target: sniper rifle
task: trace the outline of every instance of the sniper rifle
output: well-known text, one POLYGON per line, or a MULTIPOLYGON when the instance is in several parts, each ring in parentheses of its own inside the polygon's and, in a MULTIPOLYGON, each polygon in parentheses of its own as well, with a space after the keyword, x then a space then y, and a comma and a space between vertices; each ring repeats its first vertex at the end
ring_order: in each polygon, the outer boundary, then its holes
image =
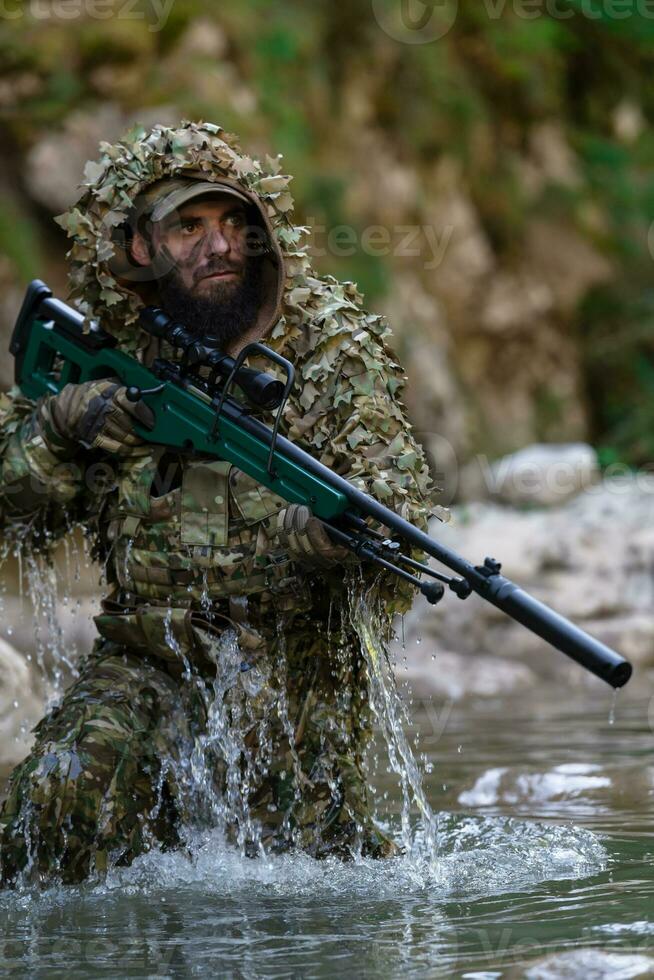
POLYGON ((447 588, 463 601, 474 592, 615 688, 625 685, 633 669, 623 657, 501 575, 501 563, 488 556, 481 565, 473 565, 325 466, 278 432, 283 411, 294 382, 294 365, 259 342, 246 345, 235 359, 223 354, 214 337, 199 338, 154 306, 145 307, 140 314, 141 326, 153 336, 164 339, 181 354, 178 361, 156 358, 148 368, 116 346, 116 340, 97 325, 85 332, 83 315, 52 296, 51 290, 39 279, 30 282, 13 332, 10 349, 15 358, 15 380, 24 395, 32 399, 59 392, 65 384, 114 377, 127 387, 131 401, 145 400, 155 418, 152 430, 137 429, 146 441, 227 460, 289 502, 305 504, 328 526, 330 536, 357 554, 416 586, 431 604, 439 603, 447 588), (286 381, 244 365, 249 355, 268 359, 280 368, 286 381), (418 548, 456 574, 450 576, 403 553, 418 548), (252 409, 234 395, 237 386, 253 408, 277 412, 271 428, 252 415, 252 409))

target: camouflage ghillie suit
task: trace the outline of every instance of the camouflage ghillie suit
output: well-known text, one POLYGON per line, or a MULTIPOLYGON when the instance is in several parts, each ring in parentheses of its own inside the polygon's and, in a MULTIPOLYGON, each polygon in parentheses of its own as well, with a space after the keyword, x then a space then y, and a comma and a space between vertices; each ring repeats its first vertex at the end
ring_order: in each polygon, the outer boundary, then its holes
MULTIPOLYGON (((293 562, 280 541, 276 519, 286 502, 225 462, 176 454, 151 444, 109 459, 115 476, 100 486, 86 478, 93 453, 63 444, 39 420, 39 408, 13 391, 1 397, 0 506, 5 535, 22 536, 26 546, 45 548, 75 522, 84 524, 105 567, 110 590, 96 621, 99 637, 61 703, 37 726, 35 748, 13 774, 0 819, 0 853, 4 883, 23 875, 75 881, 115 863, 126 864, 157 841, 166 848, 180 844, 183 827, 203 812, 216 819, 215 799, 228 799, 226 827, 246 847, 259 838, 272 847, 301 846, 313 854, 389 853, 393 846, 372 823, 362 759, 371 726, 365 661, 350 620, 339 613, 345 595, 344 569, 293 562), (200 792, 207 771, 218 788, 217 798, 200 792)), ((405 379, 386 340, 389 330, 382 317, 365 312, 354 284, 316 275, 301 244, 303 230, 291 222, 292 199, 278 158, 260 162, 240 153, 235 139, 214 125, 183 122, 179 129, 134 127, 117 145, 101 144, 101 161, 87 164, 81 198, 57 220, 73 239, 70 301, 116 336, 122 348, 147 361, 158 352, 138 325, 138 311, 151 296, 127 261, 119 233, 137 195, 159 178, 201 173, 204 179, 234 182, 257 207, 270 240, 265 298, 254 334, 296 364, 298 380, 281 425, 285 435, 405 517, 424 527, 433 503, 427 469, 398 397, 405 379)), ((383 602, 386 632, 393 612, 408 609, 412 592, 360 565, 350 573, 383 602)))

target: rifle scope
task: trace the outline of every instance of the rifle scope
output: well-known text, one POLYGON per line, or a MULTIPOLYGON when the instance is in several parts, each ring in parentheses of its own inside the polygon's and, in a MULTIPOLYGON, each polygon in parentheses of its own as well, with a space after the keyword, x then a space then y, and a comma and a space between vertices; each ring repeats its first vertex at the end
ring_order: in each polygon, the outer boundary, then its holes
MULTIPOLYGON (((147 306, 139 313, 139 319, 146 332, 164 340, 184 354, 182 369, 188 371, 206 367, 210 369, 210 383, 216 383, 219 377, 225 382, 231 377, 236 364, 236 360, 220 351, 218 338, 209 335, 199 338, 190 330, 182 324, 172 319, 162 309, 152 306, 147 306)), ((268 410, 273 410, 279 407, 284 398, 285 386, 283 382, 264 372, 240 366, 233 378, 249 400, 258 407, 268 410)))

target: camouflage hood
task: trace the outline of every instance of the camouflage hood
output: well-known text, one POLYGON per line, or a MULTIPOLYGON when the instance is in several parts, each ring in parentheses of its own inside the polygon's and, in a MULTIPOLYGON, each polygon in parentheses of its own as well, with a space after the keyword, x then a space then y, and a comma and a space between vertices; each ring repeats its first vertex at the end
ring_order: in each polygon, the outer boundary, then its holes
POLYGON ((53 219, 74 239, 67 256, 71 266, 69 298, 90 321, 95 319, 118 339, 124 348, 134 350, 145 346, 146 339, 137 326, 138 313, 148 300, 141 280, 150 275, 144 269, 128 269, 119 233, 133 212, 137 196, 151 184, 164 178, 191 176, 237 187, 257 207, 271 243, 264 281, 266 287, 258 326, 262 335, 267 336, 281 319, 298 317, 297 300, 309 296, 296 290, 311 278, 309 261, 300 241, 306 229, 294 226, 291 220, 293 201, 288 187, 291 177, 280 173, 282 156, 266 158, 264 163, 241 153, 236 138, 212 123, 183 121, 179 129, 158 125, 148 131, 136 124, 116 144, 100 143, 101 158, 85 165, 82 195, 69 210, 53 219))
MULTIPOLYGON (((431 508, 428 470, 421 449, 413 440, 400 398, 406 379, 388 342, 392 331, 383 316, 365 310, 355 283, 314 273, 302 240, 308 229, 292 224, 293 200, 288 188, 291 177, 280 173, 280 158, 265 157, 265 164, 240 152, 236 139, 216 125, 184 121, 178 129, 156 125, 149 133, 137 125, 117 144, 101 143, 102 159, 86 164, 83 195, 69 211, 55 219, 75 241, 67 255, 71 264, 69 297, 90 320, 94 319, 118 338, 123 349, 144 351, 150 340, 138 326, 138 313, 145 303, 131 282, 124 283, 112 269, 119 257, 112 233, 126 221, 137 196, 155 180, 201 172, 207 180, 231 182, 257 204, 269 233, 278 280, 267 300, 265 344, 295 363, 297 382, 284 411, 284 433, 344 475, 354 466, 355 482, 409 520, 422 520, 431 508)), ((270 370, 270 364, 250 358, 250 363, 270 370)))

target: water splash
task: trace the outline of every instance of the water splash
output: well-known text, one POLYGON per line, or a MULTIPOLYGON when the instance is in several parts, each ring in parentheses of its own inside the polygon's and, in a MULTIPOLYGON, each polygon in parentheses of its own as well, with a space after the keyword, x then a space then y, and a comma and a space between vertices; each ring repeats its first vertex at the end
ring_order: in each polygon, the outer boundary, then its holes
POLYGON ((406 852, 411 853, 417 845, 411 822, 411 809, 415 804, 420 816, 420 830, 429 852, 435 862, 438 854, 438 818, 430 806, 425 793, 420 770, 406 735, 410 722, 407 709, 399 693, 388 649, 382 638, 382 629, 379 609, 374 606, 369 594, 364 596, 356 585, 351 585, 348 596, 348 608, 351 623, 360 640, 362 654, 368 669, 370 704, 383 738, 390 765, 398 778, 402 796, 401 819, 401 845, 406 852))
MULTIPOLYGON (((303 781, 302 769, 296 745, 296 732, 290 720, 287 693, 286 647, 284 630, 280 620, 277 625, 279 640, 279 648, 272 674, 277 678, 277 685, 276 712, 286 738, 291 758, 293 786, 293 800, 294 804, 300 801, 303 781)), ((292 831, 287 818, 283 825, 283 830, 287 837, 292 837, 292 831)))
POLYGON ((253 709, 255 700, 261 706, 261 692, 270 687, 270 677, 263 666, 244 662, 236 631, 231 628, 209 642, 206 653, 216 666, 215 677, 209 681, 185 655, 172 630, 172 609, 168 608, 164 620, 164 633, 167 645, 184 666, 181 695, 185 703, 187 717, 193 720, 193 733, 187 759, 173 765, 175 781, 183 797, 181 809, 187 816, 187 825, 183 830, 189 848, 199 828, 213 828, 225 838, 235 840, 242 856, 264 855, 261 824, 252 814, 251 797, 268 773, 273 756, 273 745, 270 724, 274 698, 271 693, 263 712, 253 709))
POLYGON ((197 684, 197 680, 196 675, 189 660, 185 654, 173 632, 172 626, 173 610, 172 606, 168 606, 165 613, 163 622, 165 643, 177 659, 183 664, 184 670, 183 676, 186 681, 192 680, 197 684))
MULTIPOLYGON (((216 827, 225 837, 235 840, 241 854, 265 856, 262 822, 253 816, 252 801, 270 773, 272 763, 285 753, 288 759, 288 771, 280 775, 290 780, 284 813, 275 835, 292 841, 296 832, 291 816, 301 802, 306 779, 296 745, 298 719, 291 720, 288 698, 287 657, 283 622, 278 624, 278 640, 274 657, 244 661, 236 632, 228 630, 215 640, 211 653, 217 668, 214 680, 203 678, 183 654, 172 630, 172 609, 168 610, 164 619, 165 639, 173 654, 184 663, 184 680, 190 713, 193 699, 202 705, 203 722, 195 733, 188 770, 175 776, 192 804, 183 809, 194 815, 189 829, 216 827)), ((387 650, 380 640, 380 627, 369 603, 360 596, 341 609, 341 627, 332 633, 330 617, 326 634, 334 669, 350 667, 353 653, 351 646, 353 626, 359 641, 368 676, 366 696, 382 736, 383 748, 402 790, 400 845, 407 854, 417 847, 417 830, 412 827, 411 810, 416 805, 421 819, 419 831, 426 852, 435 860, 437 852, 437 819, 430 807, 423 788, 420 769, 403 728, 409 724, 407 707, 399 696, 387 650), (342 629, 349 615, 350 629, 342 629)), ((335 689, 335 714, 346 719, 354 709, 352 685, 344 684, 335 689)), ((330 784, 335 800, 340 787, 330 784)))
POLYGON ((210 612, 212 603, 209 592, 208 575, 208 570, 206 567, 202 569, 202 576, 201 583, 202 583, 200 599, 200 608, 206 612, 210 612))
POLYGON ((434 867, 431 844, 416 826, 413 853, 382 861, 360 857, 349 863, 332 857, 318 862, 300 852, 270 856, 262 862, 245 861, 237 849, 226 844, 219 831, 196 833, 191 857, 178 852, 164 854, 154 851, 137 859, 130 869, 113 869, 104 887, 109 891, 136 887, 145 891, 185 884, 211 888, 212 895, 228 897, 249 892, 256 896, 263 891, 281 897, 361 896, 378 900, 424 891, 442 897, 493 895, 506 890, 518 890, 542 881, 573 879, 600 872, 607 866, 607 853, 594 833, 578 827, 556 827, 508 818, 463 817, 439 813, 441 851, 438 869, 434 867))
MULTIPOLYGON (((182 687, 191 718, 199 705, 203 723, 194 727, 187 756, 182 763, 165 760, 164 768, 177 766, 174 775, 191 805, 186 808, 195 817, 189 824, 189 833, 212 827, 236 843, 240 854, 265 856, 261 822, 253 816, 250 800, 269 774, 275 755, 283 750, 289 757, 290 800, 300 804, 305 777, 296 746, 296 731, 290 716, 283 623, 278 624, 279 642, 274 662, 264 667, 244 662, 235 631, 226 631, 210 650, 217 667, 215 680, 207 681, 184 653, 173 630, 173 608, 167 608, 164 618, 164 638, 174 656, 183 666, 182 687), (287 746, 277 745, 279 729, 287 746)), ((349 583, 336 635, 342 639, 332 644, 332 607, 326 629, 333 661, 348 669, 352 656, 350 644, 353 632, 358 638, 367 676, 367 699, 381 736, 381 749, 397 779, 401 793, 399 842, 406 855, 430 861, 432 874, 438 873, 439 819, 430 806, 423 787, 421 769, 405 730, 410 727, 409 706, 400 695, 386 644, 383 640, 382 612, 355 584, 349 583), (418 808, 419 825, 412 820, 412 809, 418 808)), ((70 539, 64 549, 64 575, 59 578, 46 555, 18 547, 35 610, 37 658, 42 671, 50 673, 53 694, 60 693, 64 669, 75 674, 74 659, 68 656, 57 617, 58 587, 63 582, 65 603, 72 579, 79 582, 83 560, 90 564, 88 553, 81 553, 76 539, 70 539)), ((354 692, 348 684, 336 689, 337 714, 345 718, 352 712, 354 692)), ((210 604, 207 570, 203 571, 200 606, 207 609, 210 604)), ((290 822, 293 804, 282 819, 281 833, 290 839, 294 835, 290 822)), ((120 563, 127 579, 133 540, 128 540, 120 563)))
MULTIPOLYGON (((13 543, 5 539, 0 545, 0 621, 4 623, 7 618, 5 612, 6 605, 7 585, 6 577, 2 575, 7 561, 12 551, 13 543)), ((13 630, 11 626, 4 628, 7 635, 11 636, 13 630)))
MULTIPOLYGON (((6 635, 16 642, 16 621, 28 622, 33 638, 27 641, 27 650, 22 650, 25 660, 36 668, 33 677, 34 687, 45 699, 47 709, 58 703, 69 680, 78 676, 76 665, 79 651, 71 634, 75 619, 82 607, 82 599, 72 598, 84 576, 95 575, 96 569, 91 552, 91 544, 81 528, 65 516, 65 535, 54 534, 46 529, 28 535, 23 528, 16 535, 6 537, 0 555, 0 574, 3 571, 0 599, 0 610, 4 612, 4 606, 10 590, 6 567, 8 558, 14 559, 17 576, 17 595, 12 594, 12 600, 18 600, 18 611, 12 608, 11 625, 5 629, 6 635), (69 621, 64 631, 62 611, 69 621)), ((20 637, 26 639, 21 628, 20 637)))
POLYGON ((129 537, 124 545, 123 566, 123 581, 121 584, 123 588, 129 591, 134 588, 134 583, 130 574, 130 565, 133 547, 134 547, 134 537, 129 537))
POLYGON ((196 737, 192 759, 195 793, 202 799, 209 812, 210 824, 227 834, 233 827, 239 849, 243 855, 248 848, 262 854, 260 825, 253 820, 250 809, 250 792, 257 779, 259 771, 257 752, 246 745, 243 700, 239 696, 238 686, 241 670, 242 656, 235 631, 229 630, 215 643, 216 676, 209 688, 205 688, 206 730, 196 737), (217 772, 222 774, 221 785, 216 778, 217 772))
MULTIPOLYGON (((266 856, 266 860, 254 861, 245 858, 239 848, 227 843, 220 829, 194 830, 189 836, 189 849, 164 852, 154 849, 140 856, 127 868, 112 868, 104 879, 65 888, 55 886, 41 892, 22 893, 28 902, 63 903, 97 896, 122 901, 137 894, 153 896, 188 888, 189 899, 194 892, 202 908, 202 895, 210 895, 212 900, 252 897, 255 901, 272 897, 291 900, 364 899, 383 902, 405 895, 421 895, 440 899, 487 896, 523 890, 544 881, 575 880, 605 871, 609 859, 605 848, 593 832, 576 826, 556 826, 506 817, 473 817, 439 813, 441 851, 438 870, 434 868, 430 846, 416 826, 414 852, 383 861, 359 857, 349 863, 333 857, 318 861, 301 852, 266 856)), ((0 893, 0 912, 16 904, 15 895, 0 893)))
POLYGON ((53 703, 58 700, 62 692, 65 676, 77 676, 76 660, 77 650, 66 643, 58 612, 59 606, 67 604, 70 591, 70 582, 60 578, 57 570, 46 555, 25 548, 22 557, 28 591, 34 614, 34 638, 37 664, 44 682, 48 702, 53 703))

